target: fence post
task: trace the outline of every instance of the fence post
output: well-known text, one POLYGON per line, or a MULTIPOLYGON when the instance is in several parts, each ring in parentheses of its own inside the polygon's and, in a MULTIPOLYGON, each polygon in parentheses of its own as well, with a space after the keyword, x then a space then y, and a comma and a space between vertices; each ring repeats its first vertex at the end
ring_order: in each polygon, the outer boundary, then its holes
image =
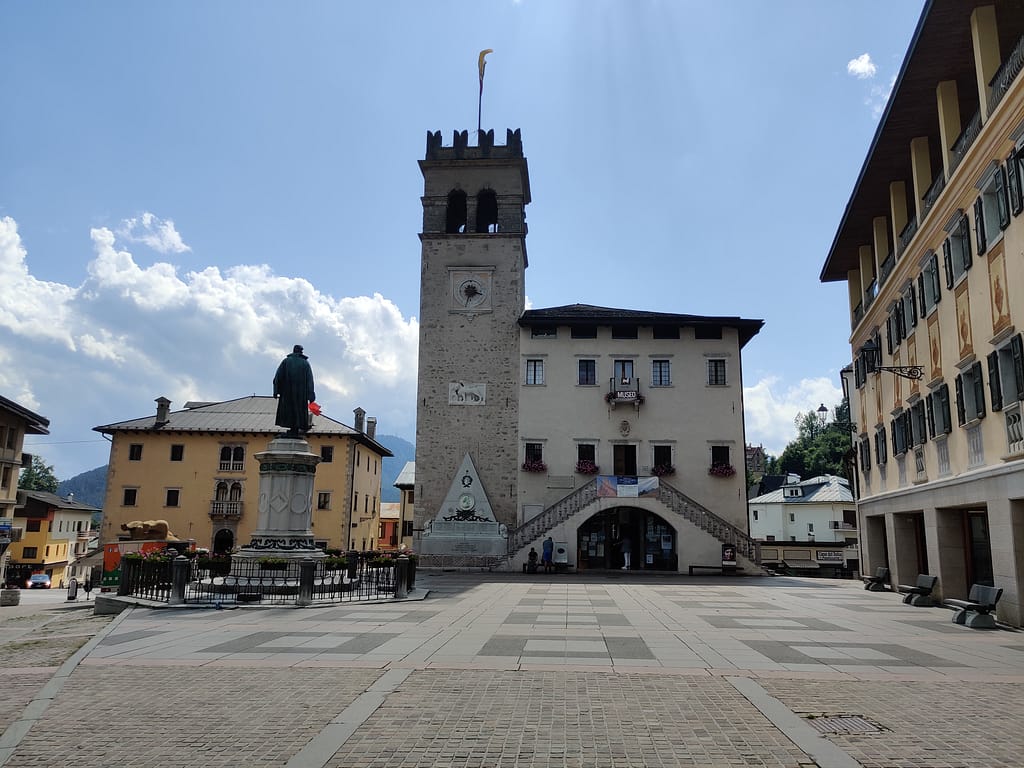
POLYGON ((120 561, 120 571, 119 582, 116 595, 121 596, 127 596, 132 593, 131 584, 133 572, 139 570, 136 566, 138 561, 130 560, 122 557, 120 561))
POLYGON ((299 588, 296 603, 297 607, 305 607, 311 605, 313 601, 312 598, 316 565, 312 558, 306 558, 299 563, 299 588))
POLYGON ((169 605, 179 605, 185 603, 185 595, 191 563, 188 558, 183 555, 179 555, 172 562, 172 583, 171 594, 169 600, 169 605))
POLYGON ((409 558, 403 555, 397 558, 394 570, 394 577, 395 599, 405 599, 408 595, 409 558))

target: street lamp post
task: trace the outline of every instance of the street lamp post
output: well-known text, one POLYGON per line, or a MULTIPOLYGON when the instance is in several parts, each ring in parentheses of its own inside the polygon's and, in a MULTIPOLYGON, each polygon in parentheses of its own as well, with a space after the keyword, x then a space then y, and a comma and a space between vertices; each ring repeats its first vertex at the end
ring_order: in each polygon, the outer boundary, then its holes
POLYGON ((887 371, 897 376, 913 380, 920 380, 923 376, 923 367, 918 365, 904 366, 884 366, 880 365, 881 359, 881 349, 871 338, 861 347, 861 351, 869 365, 869 370, 874 372, 887 371))

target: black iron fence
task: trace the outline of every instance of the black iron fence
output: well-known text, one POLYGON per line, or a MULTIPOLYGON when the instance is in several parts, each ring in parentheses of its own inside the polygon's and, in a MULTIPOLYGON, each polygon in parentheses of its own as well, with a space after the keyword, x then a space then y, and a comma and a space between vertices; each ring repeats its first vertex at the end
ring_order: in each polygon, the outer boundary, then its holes
POLYGON ((172 604, 262 604, 306 606, 315 603, 333 603, 405 598, 415 587, 416 561, 414 557, 384 557, 376 553, 352 553, 342 558, 275 559, 225 558, 215 559, 178 557, 154 560, 122 559, 121 578, 117 594, 172 604))

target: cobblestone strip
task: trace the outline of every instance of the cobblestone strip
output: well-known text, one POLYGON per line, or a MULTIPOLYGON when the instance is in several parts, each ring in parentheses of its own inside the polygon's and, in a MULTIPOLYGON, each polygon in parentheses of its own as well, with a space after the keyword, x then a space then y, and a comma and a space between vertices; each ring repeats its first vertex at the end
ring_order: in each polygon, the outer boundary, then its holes
POLYGON ((103 628, 60 666, 53 676, 39 691, 22 711, 20 717, 10 724, 0 736, 0 767, 4 766, 13 755, 21 741, 37 721, 42 718, 50 704, 58 695, 74 670, 87 655, 131 613, 130 609, 123 612, 103 628))
POLYGON ((813 758, 819 768, 861 768, 861 763, 822 736, 781 702, 768 694, 755 680, 743 677, 727 677, 726 680, 733 686, 789 739, 801 749, 813 758))
POLYGON ((389 694, 397 690, 411 673, 412 669, 393 669, 386 672, 372 685, 328 724, 296 754, 286 763, 286 768, 322 768, 354 733, 384 702, 389 694))

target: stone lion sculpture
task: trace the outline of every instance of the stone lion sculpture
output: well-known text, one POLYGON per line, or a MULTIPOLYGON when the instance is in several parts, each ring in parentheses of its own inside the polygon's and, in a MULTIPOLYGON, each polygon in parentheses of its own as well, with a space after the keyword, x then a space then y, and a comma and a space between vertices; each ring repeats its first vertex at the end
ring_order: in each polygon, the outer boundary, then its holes
POLYGON ((155 540, 180 541, 180 539, 170 532, 167 521, 163 520, 150 520, 146 521, 131 521, 121 525, 121 529, 129 533, 132 540, 155 540))

